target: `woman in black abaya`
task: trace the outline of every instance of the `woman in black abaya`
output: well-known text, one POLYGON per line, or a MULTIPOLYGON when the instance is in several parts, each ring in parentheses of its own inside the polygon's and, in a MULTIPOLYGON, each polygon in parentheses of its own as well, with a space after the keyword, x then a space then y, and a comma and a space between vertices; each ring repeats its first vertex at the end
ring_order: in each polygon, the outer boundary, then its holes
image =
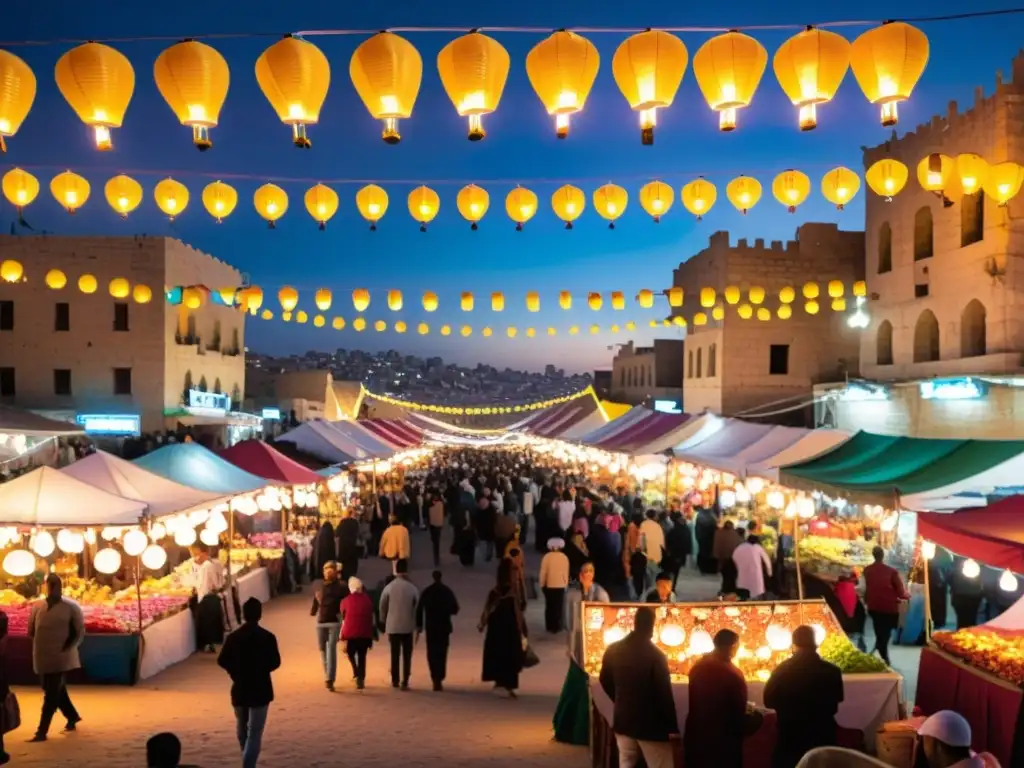
POLYGON ((511 698, 517 698, 515 692, 519 683, 519 674, 523 667, 524 650, 522 641, 526 636, 526 626, 517 601, 513 581, 513 567, 510 559, 503 559, 498 569, 498 583, 488 596, 478 628, 482 632, 486 631, 483 653, 482 682, 494 682, 494 687, 506 690, 511 698))

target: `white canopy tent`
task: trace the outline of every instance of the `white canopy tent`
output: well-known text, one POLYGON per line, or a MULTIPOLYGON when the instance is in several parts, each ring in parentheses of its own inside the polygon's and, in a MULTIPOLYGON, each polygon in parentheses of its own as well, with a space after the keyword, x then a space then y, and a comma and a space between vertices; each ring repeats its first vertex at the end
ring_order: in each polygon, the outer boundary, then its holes
POLYGON ((747 474, 766 479, 775 482, 779 481, 779 468, 786 466, 805 462, 830 451, 850 438, 850 433, 841 430, 829 429, 817 429, 813 430, 804 430, 803 436, 793 443, 780 449, 776 453, 749 460, 746 469, 747 474))
MULTIPOLYGON (((748 465, 764 460, 792 446, 808 434, 809 430, 803 428, 763 425, 755 426, 769 426, 769 429, 753 442, 743 445, 736 445, 737 449, 731 455, 718 457, 712 467, 722 472, 727 472, 740 478, 745 478, 749 472, 748 465)), ((700 445, 696 450, 700 451, 700 445)))
POLYGON ((738 454, 764 437, 776 427, 772 425, 761 424, 733 419, 726 419, 720 429, 699 442, 691 440, 674 449, 675 458, 722 471, 730 471, 721 466, 728 464, 738 454))
POLYGON ((976 475, 942 487, 920 493, 901 496, 901 506, 907 509, 918 511, 950 511, 969 506, 987 506, 987 495, 996 495, 1002 489, 1013 489, 1008 492, 1016 493, 1024 483, 1024 454, 1019 454, 976 475))
POLYGON ((293 444, 297 450, 333 464, 348 464, 356 460, 363 460, 371 457, 362 452, 353 453, 342 447, 343 441, 340 433, 321 421, 308 421, 276 438, 276 442, 285 442, 293 444))
POLYGON ((636 450, 635 454, 659 454, 682 444, 695 443, 708 438, 722 427, 724 420, 714 414, 706 413, 689 419, 670 431, 652 440, 636 450))
POLYGON ((0 524, 12 525, 77 526, 116 526, 137 524, 147 508, 146 502, 124 498, 107 492, 50 467, 41 468, 0 485, 0 524))

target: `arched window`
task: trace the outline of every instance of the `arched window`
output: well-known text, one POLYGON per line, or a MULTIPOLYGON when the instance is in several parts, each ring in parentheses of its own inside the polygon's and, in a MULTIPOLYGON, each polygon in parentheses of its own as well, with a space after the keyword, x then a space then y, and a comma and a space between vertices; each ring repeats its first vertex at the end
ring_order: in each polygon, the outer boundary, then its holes
POLYGON ((708 377, 716 377, 717 351, 717 344, 714 343, 710 345, 708 357, 707 372, 708 377))
POLYGON ((698 348, 697 352, 696 361, 696 377, 701 379, 702 375, 702 349, 698 348))
POLYGON ((876 365, 893 365, 893 326, 888 320, 884 320, 880 324, 877 331, 876 340, 876 365))
POLYGON ((694 371, 694 359, 693 352, 691 349, 688 353, 687 378, 692 378, 694 371))
POLYGON ((918 210, 914 219, 914 261, 933 257, 933 226, 932 213, 930 207, 926 206, 918 210))
POLYGON ((983 240, 984 234, 984 194, 981 190, 972 195, 964 195, 960 204, 961 222, 961 248, 983 240))
POLYGON ((961 316, 961 357, 966 357, 984 356, 987 352, 986 329, 986 309, 980 301, 974 299, 967 304, 961 316))
POLYGON ((207 392, 208 388, 207 381, 205 376, 201 376, 197 389, 202 392, 207 392))
POLYGON ((939 326, 935 315, 929 310, 924 310, 919 316, 915 326, 914 337, 914 362, 923 362, 938 361, 940 357, 939 326))
POLYGON ((221 346, 221 321, 217 319, 214 323, 212 338, 210 345, 210 350, 220 350, 221 346))
POLYGON ((888 222, 883 222, 878 232, 878 250, 877 252, 878 264, 877 272, 880 274, 892 271, 892 231, 888 222))
POLYGON ((213 392, 217 394, 222 394, 222 386, 219 377, 215 379, 213 392))

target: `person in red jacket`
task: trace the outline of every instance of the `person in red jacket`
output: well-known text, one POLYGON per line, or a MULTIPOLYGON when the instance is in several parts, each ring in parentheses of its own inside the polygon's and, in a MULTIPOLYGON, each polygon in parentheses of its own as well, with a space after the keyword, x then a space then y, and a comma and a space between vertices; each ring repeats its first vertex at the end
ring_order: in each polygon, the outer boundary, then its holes
POLYGON ((352 669, 357 688, 362 691, 365 687, 366 665, 366 657, 374 639, 374 608, 372 600, 366 593, 362 582, 356 577, 351 577, 348 582, 350 594, 342 600, 340 608, 342 618, 341 639, 346 642, 346 650, 352 669))
POLYGON ((884 563, 884 550, 877 545, 872 552, 875 562, 863 569, 866 588, 866 606, 871 617, 876 639, 876 649, 886 664, 890 664, 888 645, 892 631, 897 628, 899 621, 899 604, 901 600, 908 600, 910 596, 897 570, 884 563))

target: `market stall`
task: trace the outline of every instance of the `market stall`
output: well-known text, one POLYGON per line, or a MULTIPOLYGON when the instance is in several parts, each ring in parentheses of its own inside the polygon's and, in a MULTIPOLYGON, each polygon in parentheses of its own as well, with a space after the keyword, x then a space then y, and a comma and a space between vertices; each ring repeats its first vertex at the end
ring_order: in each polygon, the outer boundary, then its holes
POLYGON ((5 405, 0 405, 0 469, 10 473, 22 471, 31 466, 42 465, 57 466, 60 462, 57 438, 70 436, 84 433, 84 429, 78 425, 52 419, 5 405))

